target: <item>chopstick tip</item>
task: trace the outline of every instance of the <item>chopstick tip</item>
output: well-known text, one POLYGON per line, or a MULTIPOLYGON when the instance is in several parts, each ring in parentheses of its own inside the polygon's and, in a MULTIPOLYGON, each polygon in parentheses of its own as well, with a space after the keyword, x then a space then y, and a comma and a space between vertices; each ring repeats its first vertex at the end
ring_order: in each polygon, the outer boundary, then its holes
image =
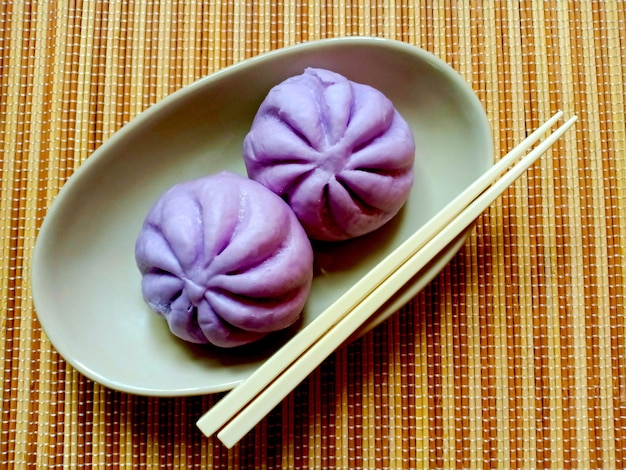
POLYGON ((227 435, 225 435, 221 432, 217 434, 217 437, 222 443, 226 448, 231 449, 239 442, 239 439, 230 437, 227 435))
POLYGON ((212 436, 216 431, 211 427, 209 422, 208 422, 206 414, 196 421, 196 426, 202 433, 207 438, 212 436))

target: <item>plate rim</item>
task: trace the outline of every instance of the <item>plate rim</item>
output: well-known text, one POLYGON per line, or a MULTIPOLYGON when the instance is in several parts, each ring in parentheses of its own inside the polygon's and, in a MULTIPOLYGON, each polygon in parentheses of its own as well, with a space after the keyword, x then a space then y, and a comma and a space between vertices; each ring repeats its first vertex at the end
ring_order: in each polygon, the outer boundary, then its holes
MULTIPOLYGON (((490 145, 489 154, 495 159, 493 140, 490 124, 483 105, 472 88, 455 69, 434 54, 415 45, 393 39, 365 36, 347 36, 349 37, 328 38, 303 42, 259 54, 255 56, 227 66, 178 89, 131 118, 102 143, 65 181, 48 206, 42 222, 37 232, 30 263, 31 272, 30 283, 34 312, 42 328, 43 332, 62 359, 92 381, 118 391, 139 395, 161 397, 192 396, 222 392, 231 389, 244 379, 240 379, 202 388, 194 387, 180 387, 167 390, 143 388, 123 383, 100 374, 69 351, 65 341, 58 337, 52 337, 47 333, 54 330, 50 315, 40 315, 42 301, 38 297, 39 283, 43 281, 39 276, 39 265, 44 263, 42 257, 48 247, 45 235, 55 218, 55 214, 63 208, 65 200, 72 195, 75 180, 98 165, 108 152, 110 147, 124 140, 127 134, 135 131, 137 126, 149 124, 151 120, 168 111, 170 106, 174 106, 185 96, 203 89, 210 83, 221 80, 227 80, 230 74, 239 72, 271 58, 296 54, 303 50, 324 47, 329 48, 337 46, 372 46, 397 49, 420 58, 439 68, 445 68, 447 76, 453 81, 455 86, 461 88, 465 97, 482 110, 484 136, 481 140, 490 145)), ((466 232, 462 238, 462 242, 450 252, 444 252, 446 259, 440 269, 433 273, 423 287, 412 295, 415 295, 439 273, 458 252, 470 233, 466 232)), ((364 334, 389 318, 395 312, 390 312, 361 333, 364 334)), ((379 313, 375 312, 371 318, 378 318, 379 313)), ((422 270, 416 276, 422 275, 422 270)))

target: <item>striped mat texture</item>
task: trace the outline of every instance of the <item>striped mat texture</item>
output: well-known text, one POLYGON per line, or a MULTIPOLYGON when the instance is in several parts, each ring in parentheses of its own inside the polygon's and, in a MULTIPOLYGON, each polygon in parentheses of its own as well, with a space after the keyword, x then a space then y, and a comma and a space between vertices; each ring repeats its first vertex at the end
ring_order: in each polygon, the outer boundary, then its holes
POLYGON ((626 325, 624 296, 626 229, 626 4, 622 1, 441 1, 383 0, 301 1, 3 0, 0 4, 0 351, 3 369, 0 384, 0 463, 3 468, 105 467, 186 468, 582 468, 623 469, 626 453, 626 325), (559 108, 580 120, 540 161, 480 217, 466 245, 433 282, 384 324, 332 355, 231 451, 197 431, 194 421, 222 395, 169 398, 135 396, 108 389, 80 375, 59 356, 40 327, 32 302, 30 262, 36 237, 47 210, 65 181, 101 144, 137 114, 179 88, 234 63, 274 49, 309 40, 350 35, 380 36, 418 45, 448 62, 470 83, 486 109, 493 131, 497 156, 501 156, 559 108))

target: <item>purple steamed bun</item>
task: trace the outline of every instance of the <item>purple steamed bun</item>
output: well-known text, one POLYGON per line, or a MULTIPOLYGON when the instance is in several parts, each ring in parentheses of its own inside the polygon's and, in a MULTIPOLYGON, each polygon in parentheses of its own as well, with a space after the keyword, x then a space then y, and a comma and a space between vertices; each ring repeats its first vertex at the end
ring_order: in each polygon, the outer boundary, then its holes
POLYGON ((165 318, 173 334, 192 343, 210 343, 222 347, 232 347, 256 341, 270 332, 286 328, 298 319, 309 293, 313 274, 313 254, 310 242, 294 214, 282 199, 256 182, 232 173, 222 173, 178 184, 165 193, 148 213, 136 242, 135 252, 137 265, 142 274, 142 290, 144 298, 150 307, 165 318))
POLYGON ((399 211, 406 201, 413 183, 413 166, 415 154, 415 143, 411 129, 392 104, 381 92, 369 86, 353 82, 336 73, 321 69, 307 68, 302 75, 292 77, 272 88, 258 110, 243 146, 244 159, 249 177, 261 183, 286 200, 312 239, 335 241, 356 237, 375 230, 387 222, 399 211))

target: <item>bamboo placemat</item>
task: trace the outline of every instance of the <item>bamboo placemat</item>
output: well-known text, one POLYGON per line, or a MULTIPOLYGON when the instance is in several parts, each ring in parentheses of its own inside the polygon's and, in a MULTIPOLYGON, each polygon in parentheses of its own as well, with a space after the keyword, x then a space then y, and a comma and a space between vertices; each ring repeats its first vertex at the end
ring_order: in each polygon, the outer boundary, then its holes
POLYGON ((2 238, 0 257, 0 349, 2 356, 0 458, 3 467, 27 468, 110 466, 253 468, 507 468, 622 468, 626 449, 626 347, 624 282, 626 229, 626 138, 625 134, 626 10, 624 1, 518 1, 484 2, 363 0, 329 2, 93 1, 17 1, 0 3, 0 175, 0 223, 2 238), (69 367, 51 346, 37 321, 30 290, 30 259, 37 231, 52 201, 68 177, 104 141, 139 112, 184 85, 240 60, 296 42, 344 35, 373 35, 403 40, 433 52, 455 67, 470 83, 485 106, 493 128, 497 155, 502 155, 559 108, 581 120, 535 167, 499 199, 480 219, 466 246, 423 292, 380 327, 335 353, 236 447, 228 452, 217 440, 203 438, 193 423, 219 397, 153 398, 128 395, 96 385, 69 367))

